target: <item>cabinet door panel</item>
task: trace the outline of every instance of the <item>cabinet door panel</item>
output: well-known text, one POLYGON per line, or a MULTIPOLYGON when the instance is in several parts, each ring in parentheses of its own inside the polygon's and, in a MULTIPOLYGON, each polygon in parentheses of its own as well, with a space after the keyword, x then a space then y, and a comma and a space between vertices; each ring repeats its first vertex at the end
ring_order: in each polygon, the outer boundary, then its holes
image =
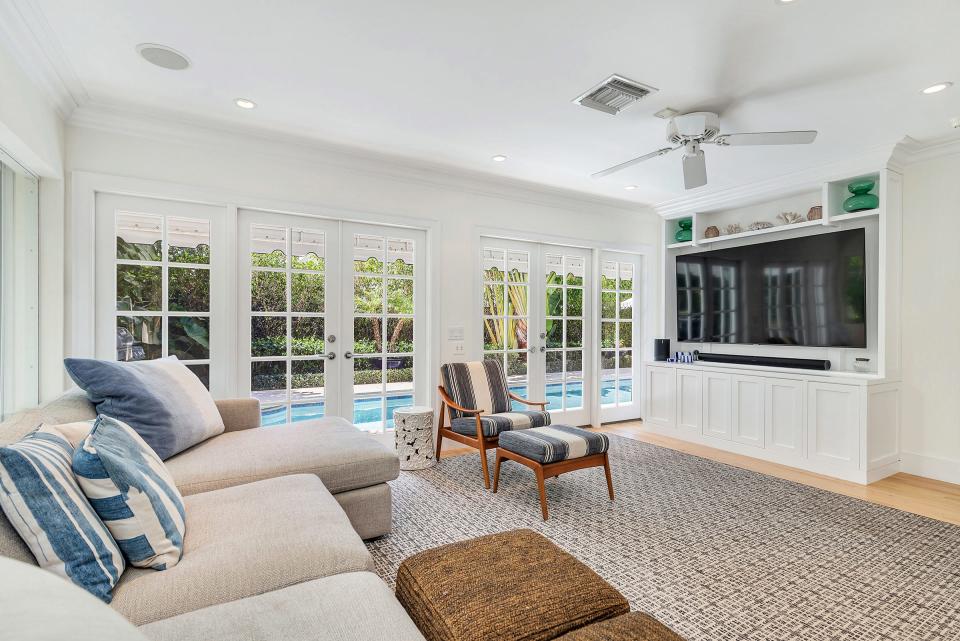
POLYGON ((677 428, 692 430, 699 432, 700 430, 703 412, 702 403, 702 374, 698 371, 691 371, 677 370, 677 428))
POLYGON ((780 379, 767 379, 765 384, 766 448, 797 459, 804 457, 803 444, 805 406, 804 402, 804 381, 780 379))
POLYGON ((859 467, 859 434, 861 414, 860 405, 860 388, 856 386, 824 383, 808 383, 807 418, 808 458, 817 462, 854 469, 859 467))
POLYGON ((705 373, 703 377, 703 434, 707 436, 730 439, 731 427, 731 389, 730 376, 725 374, 705 373))
POLYGON ((732 379, 732 439, 738 442, 756 446, 763 447, 764 443, 764 382, 761 377, 735 376, 732 379))
POLYGON ((675 397, 675 373, 673 368, 653 367, 647 367, 645 380, 648 412, 645 421, 651 424, 668 427, 674 427, 675 397))

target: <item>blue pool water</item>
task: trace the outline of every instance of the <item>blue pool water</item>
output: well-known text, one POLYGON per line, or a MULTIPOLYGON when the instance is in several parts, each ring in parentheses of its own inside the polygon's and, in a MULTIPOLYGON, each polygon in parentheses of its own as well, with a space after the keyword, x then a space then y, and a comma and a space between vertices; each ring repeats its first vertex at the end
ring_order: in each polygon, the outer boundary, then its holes
MULTIPOLYGON (((360 426, 379 427, 384 418, 381 405, 382 397, 355 398, 353 422, 360 426)), ((620 402, 629 402, 632 398, 633 387, 630 379, 622 379, 618 388, 613 381, 601 381, 601 401, 604 405, 614 403, 618 394, 620 402)), ((320 418, 324 416, 324 402, 314 402, 305 404, 298 404, 290 407, 290 421, 295 422, 320 418)), ((393 428, 393 412, 396 408, 413 405, 413 395, 387 396, 386 403, 387 428, 393 428)), ((284 424, 287 420, 287 407, 275 407, 262 409, 262 424, 266 426, 284 424)), ((561 383, 552 383, 545 386, 549 410, 562 409, 563 388, 561 383)), ((582 382, 567 385, 567 408, 572 409, 582 407, 582 382)), ((511 391, 520 396, 526 396, 526 386, 512 386, 511 391)), ((513 402, 514 409, 528 409, 521 404, 513 402)))

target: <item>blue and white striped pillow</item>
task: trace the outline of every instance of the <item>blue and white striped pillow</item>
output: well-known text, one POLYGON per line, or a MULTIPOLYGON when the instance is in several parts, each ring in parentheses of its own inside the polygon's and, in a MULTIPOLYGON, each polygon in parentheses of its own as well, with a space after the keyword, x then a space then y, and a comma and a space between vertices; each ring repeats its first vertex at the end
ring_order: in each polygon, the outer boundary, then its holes
POLYGON ((163 462, 144 440, 131 427, 120 421, 106 416, 98 416, 90 433, 75 451, 73 458, 73 470, 80 486, 93 507, 113 536, 127 560, 134 566, 165 570, 177 564, 182 555, 185 520, 183 500, 163 462))
POLYGON ((16 443, 0 448, 0 507, 36 558, 41 567, 67 578, 107 603, 112 600, 112 590, 125 568, 124 558, 117 544, 82 492, 71 469, 71 460, 75 449, 54 427, 42 426, 16 443))

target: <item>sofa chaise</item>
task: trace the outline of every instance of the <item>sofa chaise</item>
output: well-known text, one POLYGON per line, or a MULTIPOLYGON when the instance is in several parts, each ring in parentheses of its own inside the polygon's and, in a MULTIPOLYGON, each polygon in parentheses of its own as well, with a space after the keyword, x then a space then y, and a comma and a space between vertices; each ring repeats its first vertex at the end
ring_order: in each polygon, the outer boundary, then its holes
MULTIPOLYGON (((415 641, 423 639, 386 584, 373 573, 373 560, 362 540, 388 533, 391 525, 391 499, 388 481, 397 478, 400 466, 394 452, 341 419, 332 418, 267 428, 260 427, 259 403, 254 399, 217 401, 227 431, 164 461, 184 497, 187 533, 181 562, 164 572, 128 567, 115 587, 111 606, 151 639, 335 639, 352 640, 386 638, 415 641)), ((16 441, 42 423, 59 424, 95 418, 95 411, 82 392, 74 391, 38 409, 27 411, 0 424, 0 445, 16 441)), ((6 519, 0 513, 0 555, 35 565, 34 557, 6 519)))

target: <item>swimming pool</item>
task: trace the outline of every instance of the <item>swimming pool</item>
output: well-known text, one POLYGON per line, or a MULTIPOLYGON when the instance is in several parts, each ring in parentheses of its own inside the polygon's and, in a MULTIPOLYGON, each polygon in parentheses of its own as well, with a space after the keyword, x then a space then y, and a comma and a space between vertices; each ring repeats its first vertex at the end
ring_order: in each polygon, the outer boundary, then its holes
MULTIPOLYGON (((353 422, 359 426, 371 429, 379 429, 383 419, 381 404, 382 397, 355 398, 353 422)), ((613 403, 618 395, 620 402, 629 402, 632 398, 633 387, 631 379, 621 379, 618 387, 614 381, 601 381, 601 402, 605 405, 613 403)), ((291 416, 290 421, 295 422, 320 418, 324 416, 324 402, 292 405, 290 409, 291 416)), ((393 412, 396 408, 413 405, 413 395, 387 396, 386 405, 387 429, 393 428, 393 412)), ((287 422, 287 408, 282 406, 262 409, 262 426, 280 425, 287 422)), ((562 409, 563 389, 562 383, 551 383, 546 386, 546 399, 550 410, 562 409)), ((572 383, 567 385, 567 408, 582 408, 582 383, 572 383)), ((526 386, 512 386, 510 390, 521 397, 526 395, 526 386)), ((521 404, 513 402, 514 409, 528 409, 521 404)))

